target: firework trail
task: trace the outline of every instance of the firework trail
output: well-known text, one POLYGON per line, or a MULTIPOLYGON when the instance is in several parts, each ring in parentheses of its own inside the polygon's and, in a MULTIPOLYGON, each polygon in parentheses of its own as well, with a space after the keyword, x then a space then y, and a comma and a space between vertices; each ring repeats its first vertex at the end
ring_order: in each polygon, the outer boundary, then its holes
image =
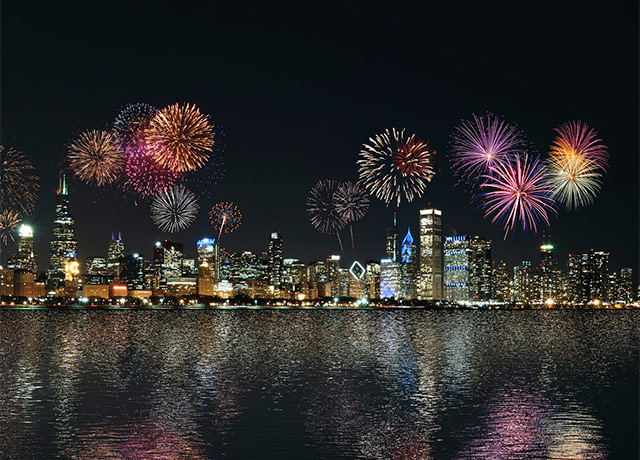
POLYGON ((12 210, 23 216, 32 212, 35 206, 39 189, 39 177, 34 173, 35 169, 32 163, 27 159, 23 153, 11 148, 6 148, 0 144, 0 206, 5 210, 12 210))
POLYGON ((154 116, 145 132, 146 136, 146 141, 150 147, 150 153, 160 166, 182 173, 195 170, 203 166, 209 158, 209 152, 214 144, 214 132, 213 127, 209 120, 208 116, 201 114, 196 106, 188 103, 180 105, 176 103, 162 109, 154 116))
POLYGON ((141 103, 133 103, 125 106, 119 113, 114 122, 112 132, 116 142, 122 151, 128 154, 130 149, 138 150, 142 149, 146 150, 145 131, 148 128, 151 121, 157 113, 157 109, 149 104, 141 103))
POLYGON ((313 186, 308 195, 307 200, 307 213, 313 227, 319 232, 331 235, 336 235, 340 245, 341 251, 344 252, 342 242, 339 233, 345 226, 347 222, 337 210, 336 193, 339 189, 340 183, 335 180, 325 179, 318 182, 313 186))
POLYGON ((385 202, 387 207, 392 200, 399 206, 403 198, 410 203, 414 197, 420 197, 435 174, 433 167, 433 162, 436 151, 430 147, 429 142, 416 139, 414 135, 409 136, 405 135, 404 129, 399 131, 394 128, 369 139, 370 144, 364 144, 358 161, 360 182, 370 194, 385 202))
POLYGON ((369 206, 369 197, 365 190, 358 184, 347 181, 339 185, 335 192, 333 199, 335 204, 336 212, 340 215, 343 220, 349 224, 352 245, 352 249, 355 253, 355 248, 352 224, 362 218, 367 213, 369 206))
POLYGON ((523 158, 519 155, 496 164, 492 174, 483 176, 486 181, 480 185, 485 192, 480 195, 484 200, 484 211, 485 217, 491 217, 491 223, 502 223, 505 233, 505 240, 508 233, 514 231, 518 221, 525 232, 530 229, 537 233, 538 224, 543 223, 549 227, 549 214, 556 214, 555 203, 552 196, 553 189, 545 165, 537 158, 533 158, 524 153, 523 158))
POLYGON ((151 205, 152 218, 156 226, 163 231, 173 233, 182 230, 190 225, 194 220, 197 214, 199 207, 195 195, 190 191, 181 185, 175 185, 155 197, 151 205))
POLYGON ((452 145, 450 157, 453 172, 461 180, 477 185, 477 180, 480 176, 490 173, 495 164, 516 153, 521 152, 526 147, 524 137, 516 127, 490 114, 480 117, 473 114, 473 120, 463 120, 454 130, 452 137, 452 145))
POLYGON ((609 155, 606 147, 598 137, 596 132, 580 121, 564 123, 555 130, 558 134, 550 148, 550 164, 551 180, 554 187, 553 194, 556 200, 569 210, 592 204, 600 190, 602 177, 606 169, 609 155))
POLYGON ((209 214, 210 221, 214 229, 218 230, 218 236, 216 243, 218 242, 223 232, 226 234, 233 232, 238 228, 242 220, 242 215, 236 205, 231 202, 220 202, 213 206, 209 214))
POLYGON ((114 182, 119 176, 125 161, 125 156, 117 145, 113 135, 109 132, 97 130, 89 130, 82 133, 69 147, 68 153, 69 163, 76 176, 87 183, 99 186, 110 184, 114 182))

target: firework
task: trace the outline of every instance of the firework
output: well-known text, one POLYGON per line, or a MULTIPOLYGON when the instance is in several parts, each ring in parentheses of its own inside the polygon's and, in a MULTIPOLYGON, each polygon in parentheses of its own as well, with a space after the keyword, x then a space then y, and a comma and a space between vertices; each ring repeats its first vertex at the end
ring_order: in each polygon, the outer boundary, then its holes
POLYGON ((187 104, 173 104, 161 110, 154 116, 145 132, 147 142, 150 147, 150 152, 160 166, 172 169, 180 173, 194 170, 203 166, 209 157, 209 151, 214 143, 214 131, 208 117, 200 113, 199 109, 195 105, 187 104))
POLYGON ((16 228, 21 221, 19 213, 15 211, 4 209, 0 214, 0 243, 6 245, 10 241, 14 241, 14 232, 16 228))
POLYGON ((406 136, 404 130, 393 129, 369 139, 370 144, 364 144, 358 161, 360 182, 367 190, 371 194, 384 201, 387 206, 393 200, 399 206, 403 198, 410 203, 414 197, 420 197, 435 173, 433 167, 433 159, 436 152, 430 146, 428 142, 416 139, 414 135, 406 136))
POLYGON ((452 137, 452 149, 450 158, 454 173, 463 180, 477 181, 478 176, 486 174, 493 169, 494 165, 513 153, 522 151, 526 145, 521 133, 516 127, 489 114, 484 117, 479 117, 474 114, 472 120, 463 120, 454 130, 452 137))
POLYGON ((336 200, 336 194, 341 183, 335 180, 325 179, 318 182, 313 186, 308 195, 307 200, 307 213, 313 227, 320 232, 331 235, 336 234, 340 244, 341 250, 343 250, 342 243, 338 232, 343 229, 347 223, 343 216, 338 212, 336 200))
POLYGON ((89 130, 82 133, 69 147, 68 156, 70 165, 77 177, 90 184, 94 184, 100 186, 112 183, 118 178, 124 164, 125 159, 124 155, 117 145, 112 134, 106 131, 94 130, 89 130))
POLYGON ((125 189, 130 189, 144 197, 154 196, 165 191, 175 183, 180 175, 173 170, 162 167, 149 155, 143 150, 131 150, 127 158, 125 169, 126 181, 124 185, 125 189))
POLYGON ((586 206, 592 204, 600 190, 602 173, 592 163, 581 156, 552 156, 550 163, 550 180, 554 187, 553 195, 556 200, 570 210, 574 209, 580 206, 586 206))
POLYGON ((511 159, 506 159, 496 164, 492 174, 483 177, 487 181, 480 186, 487 191, 483 193, 485 217, 491 217, 492 224, 498 222, 503 224, 506 239, 508 233, 514 230, 519 221, 524 231, 531 229, 536 233, 539 223, 549 224, 549 214, 556 214, 555 204, 552 196, 553 188, 549 180, 548 174, 544 164, 537 158, 533 158, 524 153, 524 157, 517 155, 511 159))
POLYGON ((35 169, 32 163, 27 159, 23 153, 11 148, 6 148, 0 145, 0 205, 6 210, 12 210, 21 215, 26 215, 33 211, 37 197, 37 193, 39 189, 39 177, 34 173, 35 169))
POLYGON ((220 202, 213 206, 209 214, 211 224, 218 232, 218 241, 223 232, 227 234, 236 230, 242 222, 242 215, 236 205, 231 202, 220 202))
POLYGON ((595 167, 603 171, 606 171, 609 156, 607 148, 598 137, 596 131, 589 127, 586 123, 579 121, 573 121, 565 123, 555 130, 559 135, 554 139, 550 154, 554 158, 578 156, 589 162, 595 167))
POLYGON ((195 195, 190 191, 181 185, 175 185, 156 196, 153 201, 151 206, 152 218, 157 227, 166 232, 173 233, 182 230, 190 225, 194 220, 197 214, 199 207, 195 195))
POLYGON ((359 184, 350 182, 344 182, 338 186, 333 198, 335 203, 336 212, 341 216, 343 220, 349 224, 352 244, 352 248, 355 252, 355 248, 352 224, 364 217, 369 207, 369 198, 367 193, 359 184))
POLYGON ((131 148, 138 149, 145 148, 145 131, 149 126, 149 124, 157 112, 156 108, 148 104, 140 103, 129 104, 123 108, 116 118, 112 131, 116 142, 122 151, 128 153, 131 148))

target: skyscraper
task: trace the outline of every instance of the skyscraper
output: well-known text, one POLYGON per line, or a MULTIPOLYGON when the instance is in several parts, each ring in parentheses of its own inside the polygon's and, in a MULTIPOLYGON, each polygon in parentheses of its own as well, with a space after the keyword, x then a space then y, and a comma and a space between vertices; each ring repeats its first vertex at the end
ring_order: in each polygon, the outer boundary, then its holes
POLYGON ((268 248, 268 256, 269 284, 279 288, 282 284, 283 266, 283 247, 281 234, 278 232, 271 232, 268 248))
POLYGON ((619 273, 617 286, 618 290, 616 300, 619 300, 623 302, 629 303, 633 302, 634 298, 633 283, 633 272, 631 268, 622 268, 619 273))
POLYGON ((472 300, 471 287, 471 282, 473 258, 472 245, 471 239, 465 235, 458 235, 456 236, 446 236, 444 243, 444 298, 449 301, 459 302, 472 300))
POLYGON ((112 280, 120 280, 124 274, 125 252, 125 245, 119 232, 117 239, 112 235, 108 244, 107 255, 107 271, 112 280))
POLYGON ((505 261, 500 261, 493 270, 492 279, 492 299, 501 302, 510 302, 512 299, 512 290, 511 285, 512 283, 510 271, 505 261))
POLYGON ((382 259, 380 262, 380 298, 394 298, 399 297, 399 281, 400 276, 399 269, 399 265, 391 259, 382 259))
POLYGON ((397 242, 398 238, 397 221, 397 215, 394 211, 393 218, 393 225, 387 228, 386 236, 386 240, 385 251, 388 259, 391 259, 395 263, 397 262, 398 258, 397 242))
POLYGON ((196 244, 197 248, 197 265, 200 271, 203 269, 202 264, 206 262, 205 268, 209 270, 212 276, 214 271, 215 261, 216 247, 214 238, 204 238, 199 240, 198 240, 196 244))
POLYGON ((533 272, 530 261, 524 261, 519 265, 514 267, 513 272, 513 298, 515 303, 519 305, 527 304, 531 302, 534 293, 533 272))
POLYGON ((331 289, 331 296, 335 297, 340 295, 340 259, 341 259, 339 255, 332 255, 327 258, 325 263, 326 273, 326 282, 330 283, 331 289))
POLYGON ((470 245, 472 253, 472 259, 470 281, 470 294, 472 299, 483 301, 490 300, 491 296, 491 288, 492 280, 491 272, 492 266, 491 241, 479 236, 472 236, 470 239, 470 245))
POLYGON ((442 213, 439 209, 429 208, 420 210, 420 277, 418 293, 418 298, 422 300, 441 300, 443 297, 443 252, 442 229, 442 213))
POLYGON ((18 243, 18 251, 8 262, 8 268, 19 269, 25 270, 37 276, 37 258, 34 252, 33 231, 31 226, 22 224, 19 228, 18 232, 19 236, 18 243))
POLYGON ((155 243, 154 252, 154 267, 159 278, 161 285, 166 285, 167 278, 177 278, 181 276, 182 270, 183 248, 183 244, 164 240, 164 241, 155 243))
POLYGON ((418 253, 409 227, 401 245, 400 269, 401 273, 401 295, 407 299, 416 299, 418 295, 418 274, 419 272, 418 253))
POLYGON ((125 259, 123 276, 127 284, 129 290, 136 290, 145 289, 144 259, 142 255, 137 253, 126 255, 125 259))
POLYGON ((65 276, 65 267, 68 261, 77 256, 77 242, 74 229, 75 223, 73 216, 69 213, 69 192, 67 187, 65 174, 61 173, 59 179, 59 186, 57 190, 55 217, 53 225, 53 237, 50 248, 49 284, 53 286, 59 286, 63 284, 65 276))

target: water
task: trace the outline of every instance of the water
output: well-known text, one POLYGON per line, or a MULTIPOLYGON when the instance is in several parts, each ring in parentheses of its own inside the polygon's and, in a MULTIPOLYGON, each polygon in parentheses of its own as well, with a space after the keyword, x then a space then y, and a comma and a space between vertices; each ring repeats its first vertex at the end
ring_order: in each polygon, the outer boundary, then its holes
POLYGON ((98 311, 4 310, 0 312, 0 450, 2 458, 153 459, 243 458, 516 459, 638 458, 639 311, 354 311, 288 310, 98 311))

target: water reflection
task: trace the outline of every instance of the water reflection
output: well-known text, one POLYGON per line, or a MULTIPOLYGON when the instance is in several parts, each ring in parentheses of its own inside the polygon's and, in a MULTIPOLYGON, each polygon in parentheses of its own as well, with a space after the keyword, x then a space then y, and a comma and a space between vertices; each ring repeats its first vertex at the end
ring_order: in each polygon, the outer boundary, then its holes
POLYGON ((412 459, 523 458, 590 459, 627 456, 637 453, 638 319, 637 312, 600 312, 241 311, 0 311, 0 445, 3 458, 254 458, 383 458, 412 459))

